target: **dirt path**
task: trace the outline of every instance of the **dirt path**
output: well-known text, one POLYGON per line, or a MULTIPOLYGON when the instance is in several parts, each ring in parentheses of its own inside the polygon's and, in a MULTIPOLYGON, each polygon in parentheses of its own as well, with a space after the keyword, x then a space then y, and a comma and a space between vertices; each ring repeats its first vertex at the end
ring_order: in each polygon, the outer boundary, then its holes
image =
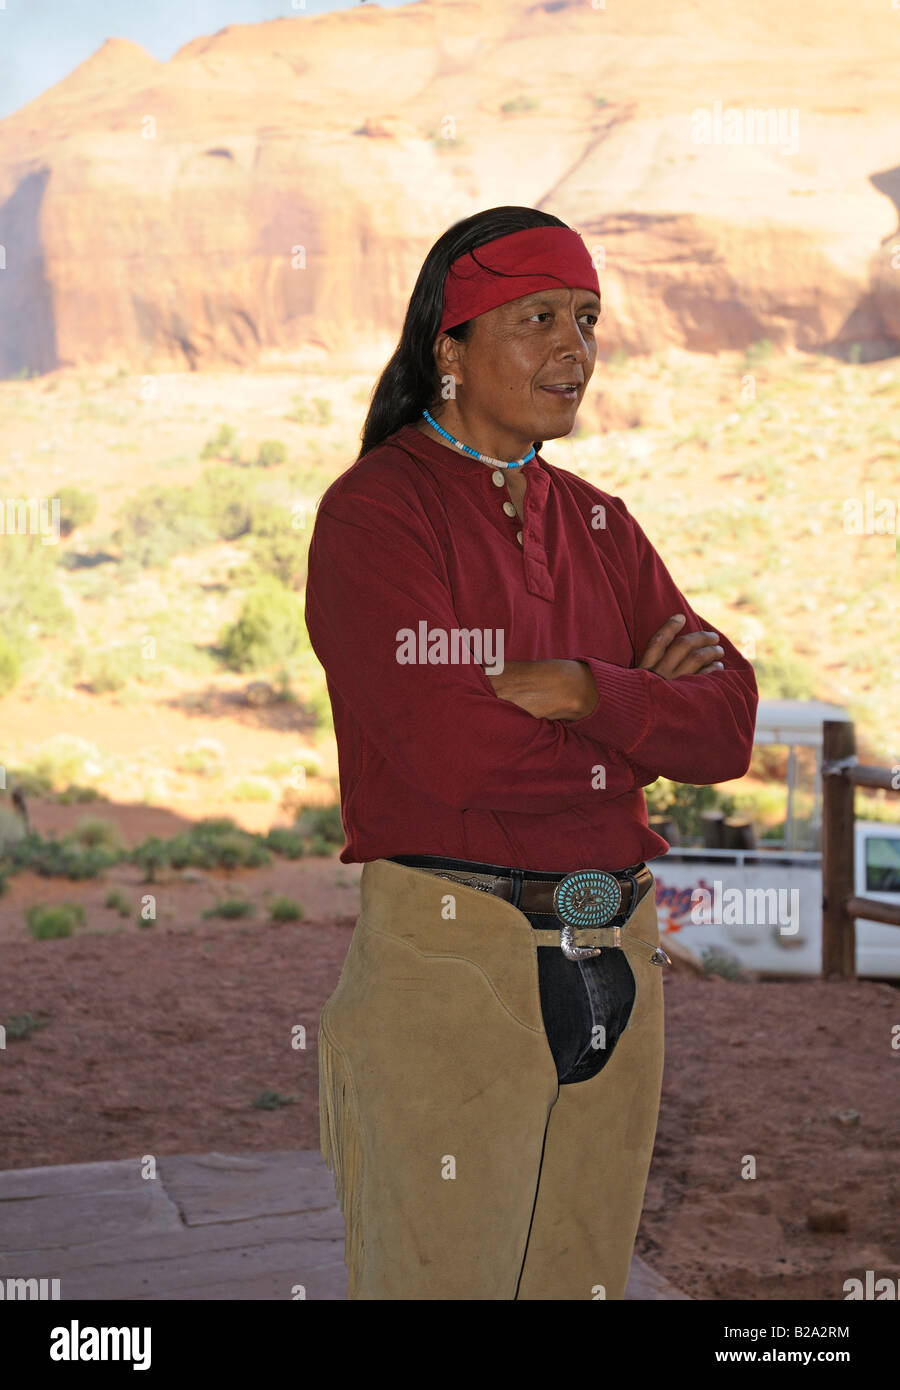
MULTIPOLYGON (((891 1047, 891 1026, 900 1019, 900 992, 889 984, 741 983, 667 976, 667 1057, 658 1138, 636 1252, 683 1291, 700 1299, 843 1298, 843 1280, 869 1269, 895 1278, 900 1274, 897 1075, 900 1053, 891 1047), (846 1210, 847 1231, 808 1231, 806 1215, 817 1199, 846 1210), (741 1178, 750 1156, 756 1161, 756 1179, 741 1178)), ((321 1005, 335 986, 352 929, 313 921, 280 925, 259 922, 93 935, 37 943, 6 939, 0 943, 0 1021, 28 1013, 50 1022, 0 1052, 0 1169, 152 1155, 313 1149, 318 1145, 315 1034, 321 1005), (293 1101, 270 1109, 252 1107, 264 1091, 293 1101), (297 1024, 306 1029, 306 1048, 291 1046, 297 1024)))

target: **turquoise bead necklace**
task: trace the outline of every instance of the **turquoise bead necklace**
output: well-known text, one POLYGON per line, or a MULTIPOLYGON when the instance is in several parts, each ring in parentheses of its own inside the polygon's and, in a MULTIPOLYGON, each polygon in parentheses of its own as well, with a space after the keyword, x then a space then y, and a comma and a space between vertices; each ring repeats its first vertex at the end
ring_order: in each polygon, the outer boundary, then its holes
POLYGON ((423 409, 422 414, 431 426, 454 446, 479 460, 486 465, 497 468, 519 468, 536 456, 533 444, 529 451, 523 458, 509 463, 487 456, 468 446, 461 443, 439 425, 433 418, 427 409, 423 409))

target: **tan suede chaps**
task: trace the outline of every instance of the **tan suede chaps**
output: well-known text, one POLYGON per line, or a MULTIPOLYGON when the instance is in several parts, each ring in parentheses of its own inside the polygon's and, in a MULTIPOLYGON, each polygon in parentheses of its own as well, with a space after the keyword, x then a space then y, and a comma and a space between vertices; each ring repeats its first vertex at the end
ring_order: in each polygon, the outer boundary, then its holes
MULTIPOLYGON (((659 938, 654 891, 648 891, 621 936, 635 981, 636 997, 630 1018, 604 1068, 589 1080, 560 1086, 541 1017, 536 947, 558 941, 558 932, 536 931, 523 913, 499 897, 387 859, 375 859, 362 868, 360 911, 338 985, 323 1009, 318 1037, 321 1152, 332 1172, 346 1223, 350 1299, 362 1300, 621 1300, 624 1295, 655 1138, 663 1068, 663 971, 649 960, 659 938)), ((599 929, 578 932, 579 945, 611 945, 612 931, 599 929)))

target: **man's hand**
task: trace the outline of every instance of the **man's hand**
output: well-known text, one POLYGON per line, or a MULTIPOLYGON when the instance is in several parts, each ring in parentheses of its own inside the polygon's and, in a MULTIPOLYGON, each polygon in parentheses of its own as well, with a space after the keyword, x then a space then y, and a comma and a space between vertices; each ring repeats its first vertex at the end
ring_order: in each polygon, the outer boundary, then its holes
POLYGON ((718 636, 715 632, 704 631, 676 636, 685 620, 684 614, 676 614, 669 618, 650 640, 638 665, 670 680, 702 671, 723 668, 723 662, 715 658, 724 655, 723 647, 714 644, 718 636))
MULTIPOLYGON (((535 717, 577 721, 593 712, 599 697, 594 678, 589 666, 583 661, 563 659, 507 662, 501 675, 487 676, 498 698, 509 700, 535 717)), ((669 680, 701 671, 722 668, 724 664, 716 658, 724 654, 723 649, 716 644, 717 634, 706 630, 678 637, 678 630, 686 619, 678 613, 669 618, 650 640, 639 664, 640 668, 649 669, 669 680)))
POLYGON ((508 662, 500 675, 486 675, 499 699, 509 700, 537 718, 577 720, 591 713, 598 701, 598 693, 590 668, 583 662, 564 658, 538 661, 508 662))

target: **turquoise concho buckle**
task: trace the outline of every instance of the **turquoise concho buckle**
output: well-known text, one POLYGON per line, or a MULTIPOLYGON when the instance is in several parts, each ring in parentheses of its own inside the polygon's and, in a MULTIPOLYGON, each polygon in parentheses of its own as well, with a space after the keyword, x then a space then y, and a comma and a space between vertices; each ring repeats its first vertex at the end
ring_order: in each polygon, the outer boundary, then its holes
MULTIPOLYGON (((603 947, 579 947, 575 945, 575 930, 602 927, 621 912, 622 888, 620 880, 607 871, 587 869, 572 872, 560 880, 553 892, 554 909, 561 923, 560 944, 564 955, 572 961, 600 955, 603 947)), ((620 944, 620 932, 614 929, 616 946, 620 944)))

